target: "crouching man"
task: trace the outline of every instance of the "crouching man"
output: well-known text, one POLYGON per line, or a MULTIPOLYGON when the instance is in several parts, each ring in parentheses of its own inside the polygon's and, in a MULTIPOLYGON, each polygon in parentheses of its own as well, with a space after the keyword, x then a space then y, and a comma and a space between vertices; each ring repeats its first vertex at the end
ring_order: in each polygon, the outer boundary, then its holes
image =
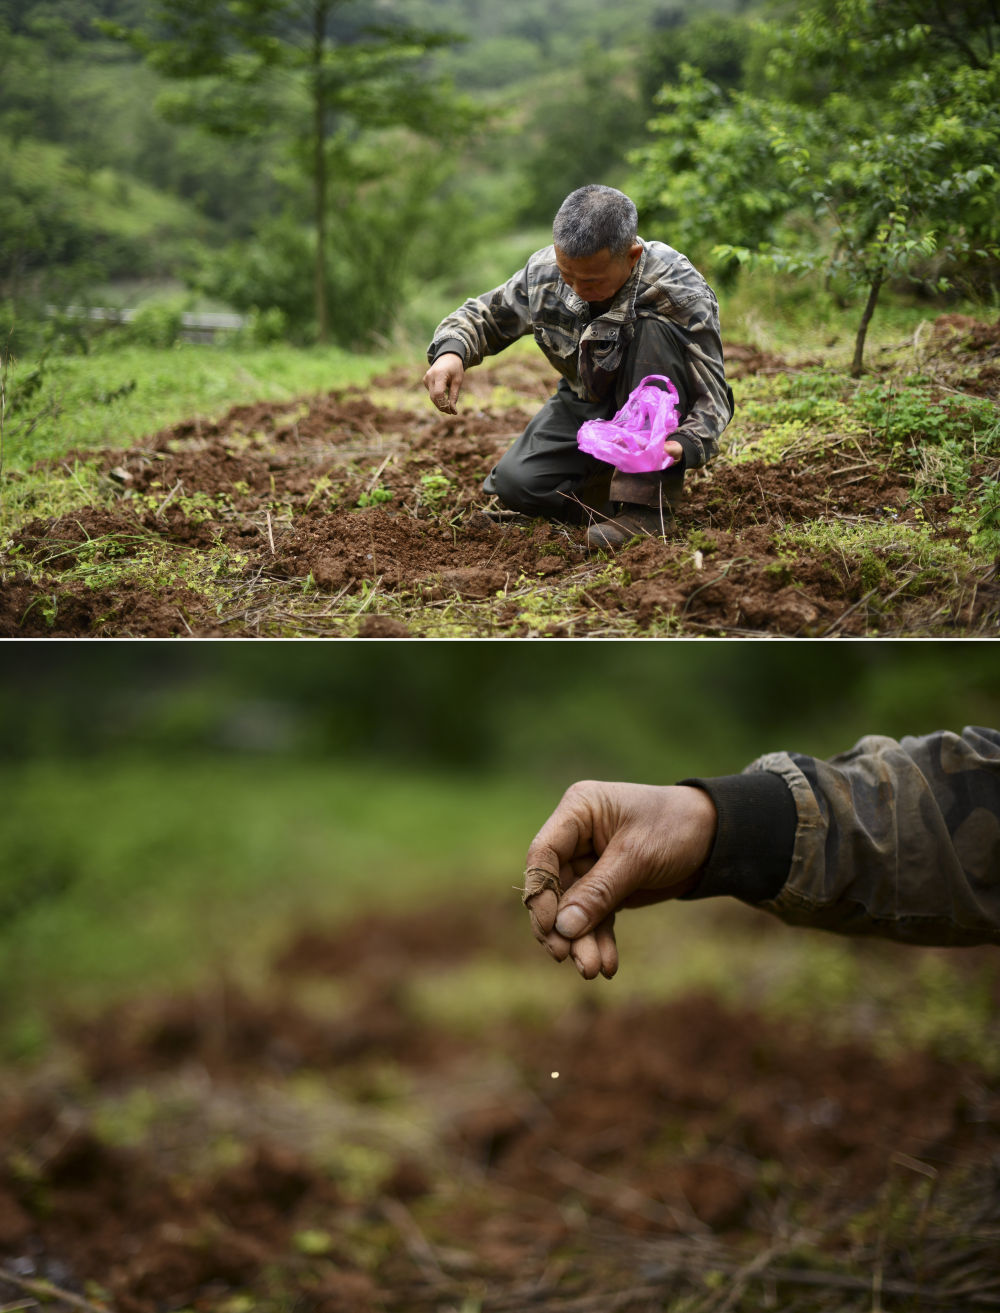
POLYGON ((439 410, 454 414, 466 370, 530 333, 561 377, 555 392, 491 471, 482 488, 512 510, 588 526, 588 548, 616 548, 638 534, 661 534, 680 501, 685 469, 702 467, 717 452, 718 438, 733 415, 733 397, 725 379, 717 300, 711 288, 687 258, 664 243, 639 238, 634 202, 615 188, 592 184, 572 192, 561 205, 553 224, 553 244, 531 256, 524 268, 496 290, 469 300, 439 324, 428 352, 430 366, 422 381, 439 410), (577 449, 577 432, 586 420, 611 418, 644 377, 665 374, 678 389, 681 424, 665 445, 675 463, 662 472, 628 475, 577 449))

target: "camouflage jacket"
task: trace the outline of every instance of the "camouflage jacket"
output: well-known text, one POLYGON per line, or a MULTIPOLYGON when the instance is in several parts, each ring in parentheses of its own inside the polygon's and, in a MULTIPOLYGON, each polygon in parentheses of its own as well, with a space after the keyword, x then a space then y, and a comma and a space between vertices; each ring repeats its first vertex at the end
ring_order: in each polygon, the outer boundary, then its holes
POLYGON ((962 733, 940 732, 917 738, 864 737, 850 751, 825 761, 787 751, 766 755, 751 764, 741 776, 697 782, 716 799, 720 831, 696 898, 727 892, 770 911, 790 924, 814 926, 848 934, 876 934, 907 942, 944 945, 1000 943, 1000 730, 967 727, 962 733))
POLYGON ((614 375, 620 366, 638 318, 650 316, 670 321, 686 346, 693 403, 675 437, 683 442, 688 468, 702 466, 717 453, 718 438, 732 417, 731 394, 726 386, 717 299, 710 286, 685 256, 661 242, 645 242, 635 268, 606 311, 591 320, 589 306, 561 280, 552 245, 532 255, 523 269, 497 289, 467 301, 439 324, 428 352, 430 362, 446 350, 458 353, 469 368, 531 333, 546 356, 582 401, 607 396, 607 388, 587 385, 600 372, 614 375))

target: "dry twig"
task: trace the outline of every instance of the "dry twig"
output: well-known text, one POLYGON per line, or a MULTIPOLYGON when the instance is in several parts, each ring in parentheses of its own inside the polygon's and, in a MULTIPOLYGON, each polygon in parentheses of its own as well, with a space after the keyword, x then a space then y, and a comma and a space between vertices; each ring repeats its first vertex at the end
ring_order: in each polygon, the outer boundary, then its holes
POLYGON ((45 1301, 55 1300, 86 1313, 113 1313, 112 1305, 105 1304, 95 1304, 46 1280, 22 1277, 12 1272, 5 1266, 0 1265, 0 1279, 25 1292, 38 1296, 45 1301))

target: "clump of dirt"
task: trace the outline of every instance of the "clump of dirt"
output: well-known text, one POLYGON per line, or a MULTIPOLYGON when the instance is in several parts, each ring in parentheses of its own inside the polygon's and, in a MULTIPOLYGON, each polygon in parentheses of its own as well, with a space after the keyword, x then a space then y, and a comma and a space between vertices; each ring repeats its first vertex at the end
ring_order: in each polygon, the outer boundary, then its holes
MULTIPOLYGON (((17 1268, 62 1285, 79 1285, 76 1274, 90 1274, 121 1313, 144 1313, 203 1302, 253 1283, 269 1265, 290 1259, 294 1234, 326 1221, 343 1203, 334 1185, 324 1174, 283 1147, 251 1145, 240 1163, 204 1181, 178 1183, 162 1172, 146 1152, 106 1145, 85 1122, 70 1120, 56 1107, 7 1118, 7 1166, 0 1170, 0 1234, 0 1251, 18 1255, 17 1268)), ((329 1307, 352 1313, 374 1307, 375 1284, 341 1254, 339 1280, 313 1290, 329 1307)))
POLYGON ((57 562, 60 569, 66 569, 76 564, 82 555, 99 556, 101 549, 111 547, 115 555, 128 556, 135 554, 147 538, 141 523, 128 508, 93 506, 49 520, 33 519, 13 536, 13 545, 32 558, 46 564, 57 562))
POLYGON ((861 597, 861 588, 837 569, 830 557, 798 548, 793 559, 772 542, 766 526, 749 527, 737 537, 707 532, 698 538, 706 547, 697 558, 688 547, 673 547, 651 538, 632 549, 626 582, 600 584, 588 593, 603 611, 637 615, 644 624, 672 615, 685 625, 815 636, 837 624, 841 633, 856 633, 864 631, 864 617, 846 614, 853 596, 861 597))
POLYGON ((408 1007, 403 989, 385 977, 375 977, 353 1010, 328 1017, 303 1008, 286 996, 257 999, 228 982, 198 994, 146 999, 119 1005, 90 1020, 65 1025, 89 1079, 101 1083, 117 1082, 143 1072, 163 1072, 191 1064, 214 1075, 240 1078, 253 1071, 285 1075, 302 1070, 331 1070, 359 1060, 380 1059, 418 1064, 440 1060, 446 1037, 430 1034, 408 1007))
POLYGON ((766 525, 773 531, 791 524, 807 524, 838 513, 882 519, 898 513, 912 491, 912 482, 900 472, 874 463, 858 473, 855 462, 843 462, 843 475, 836 466, 820 466, 792 457, 775 466, 754 460, 727 467, 723 474, 713 469, 693 481, 683 508, 684 523, 711 526, 736 534, 752 525, 766 525))
POLYGON ((0 637, 107 637, 124 635, 149 637, 202 636, 222 635, 213 612, 204 595, 184 586, 167 585, 154 592, 147 583, 127 582, 108 588, 94 588, 83 582, 64 583, 55 579, 47 580, 47 588, 40 588, 36 579, 15 573, 0 594, 0 637))

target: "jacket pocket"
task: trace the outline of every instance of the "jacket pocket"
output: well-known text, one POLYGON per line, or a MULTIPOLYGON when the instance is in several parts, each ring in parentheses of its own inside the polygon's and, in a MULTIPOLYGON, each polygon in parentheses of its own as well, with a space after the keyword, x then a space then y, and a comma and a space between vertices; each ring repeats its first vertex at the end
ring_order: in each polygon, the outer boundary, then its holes
POLYGON ((574 335, 563 333, 541 325, 534 325, 533 334, 536 342, 549 359, 559 359, 565 361, 575 358, 578 347, 578 338, 574 335))

